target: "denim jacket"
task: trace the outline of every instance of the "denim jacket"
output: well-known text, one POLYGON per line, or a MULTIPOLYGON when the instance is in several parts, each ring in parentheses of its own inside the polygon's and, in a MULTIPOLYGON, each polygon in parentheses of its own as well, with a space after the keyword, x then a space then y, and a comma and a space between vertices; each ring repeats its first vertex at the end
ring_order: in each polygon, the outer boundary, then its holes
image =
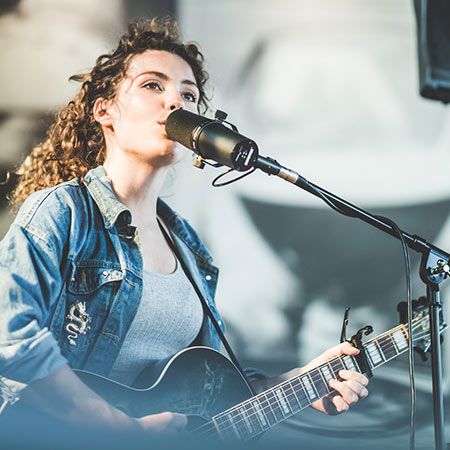
MULTIPOLYGON (((73 368, 108 376, 139 305, 142 289, 142 258, 140 250, 134 239, 130 211, 118 201, 103 167, 99 166, 87 173, 83 181, 74 180, 34 193, 26 200, 5 237, 0 243, 0 389, 4 398, 12 403, 16 399, 21 388, 34 381, 46 377, 66 362, 73 368), (73 309, 74 305, 85 305, 85 316, 73 309), (78 332, 84 319, 85 334, 78 332)), ((159 214, 184 258, 219 324, 223 328, 223 323, 215 307, 214 296, 218 274, 217 268, 213 266, 211 256, 193 229, 160 199, 157 206, 159 214)), ((205 316, 197 343, 219 349, 220 339, 209 318, 205 316)))

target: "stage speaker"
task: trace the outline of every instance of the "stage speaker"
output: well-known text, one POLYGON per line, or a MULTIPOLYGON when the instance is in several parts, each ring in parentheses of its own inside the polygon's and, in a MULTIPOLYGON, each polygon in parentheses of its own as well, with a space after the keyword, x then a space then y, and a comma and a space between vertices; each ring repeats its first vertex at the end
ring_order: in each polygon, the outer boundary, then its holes
POLYGON ((419 73, 420 91, 421 96, 431 99, 438 100, 444 103, 450 103, 450 0, 414 0, 414 4, 417 24, 419 73))

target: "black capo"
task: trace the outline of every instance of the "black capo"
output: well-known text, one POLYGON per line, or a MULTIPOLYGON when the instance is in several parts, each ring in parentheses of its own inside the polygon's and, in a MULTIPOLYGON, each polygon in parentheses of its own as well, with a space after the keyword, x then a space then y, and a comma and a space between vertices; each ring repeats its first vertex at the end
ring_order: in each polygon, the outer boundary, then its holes
POLYGON ((341 333, 340 342, 348 342, 356 348, 360 350, 360 353, 353 358, 355 358, 362 373, 366 373, 369 378, 373 377, 372 371, 368 362, 368 357, 364 346, 362 342, 362 336, 363 334, 367 336, 373 332, 373 327, 369 325, 362 328, 355 334, 349 339, 346 338, 346 332, 349 320, 348 318, 349 316, 350 307, 347 307, 345 311, 341 333))

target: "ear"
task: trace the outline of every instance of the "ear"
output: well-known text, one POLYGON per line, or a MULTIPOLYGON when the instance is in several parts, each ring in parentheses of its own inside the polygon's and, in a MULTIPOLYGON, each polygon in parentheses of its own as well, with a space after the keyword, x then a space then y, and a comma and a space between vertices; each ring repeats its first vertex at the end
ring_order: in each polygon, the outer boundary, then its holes
POLYGON ((103 126, 106 127, 112 126, 112 120, 109 109, 110 107, 110 102, 103 98, 97 98, 94 104, 93 109, 93 115, 95 120, 103 126))

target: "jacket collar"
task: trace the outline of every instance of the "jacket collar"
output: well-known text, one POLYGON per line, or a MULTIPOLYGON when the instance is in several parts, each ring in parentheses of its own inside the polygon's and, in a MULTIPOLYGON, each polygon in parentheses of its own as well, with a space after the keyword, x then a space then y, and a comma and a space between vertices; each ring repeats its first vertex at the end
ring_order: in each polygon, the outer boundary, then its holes
MULTIPOLYGON (((127 207, 119 201, 113 191, 111 181, 107 175, 103 166, 99 166, 87 172, 84 178, 83 182, 99 209, 104 222, 105 228, 109 230, 116 224, 119 231, 125 229, 125 234, 134 235, 134 228, 130 226, 132 219, 131 213, 127 207)), ((168 227, 171 232, 176 234, 196 255, 206 262, 211 262, 212 258, 209 252, 193 230, 186 222, 162 200, 158 197, 157 208, 157 213, 168 227)))
POLYGON ((131 222, 131 214, 128 208, 119 201, 113 191, 111 181, 107 175, 103 166, 99 166, 87 172, 83 180, 83 183, 86 187, 97 205, 103 218, 106 229, 111 229, 116 223, 120 217, 125 225, 129 225, 131 222))

